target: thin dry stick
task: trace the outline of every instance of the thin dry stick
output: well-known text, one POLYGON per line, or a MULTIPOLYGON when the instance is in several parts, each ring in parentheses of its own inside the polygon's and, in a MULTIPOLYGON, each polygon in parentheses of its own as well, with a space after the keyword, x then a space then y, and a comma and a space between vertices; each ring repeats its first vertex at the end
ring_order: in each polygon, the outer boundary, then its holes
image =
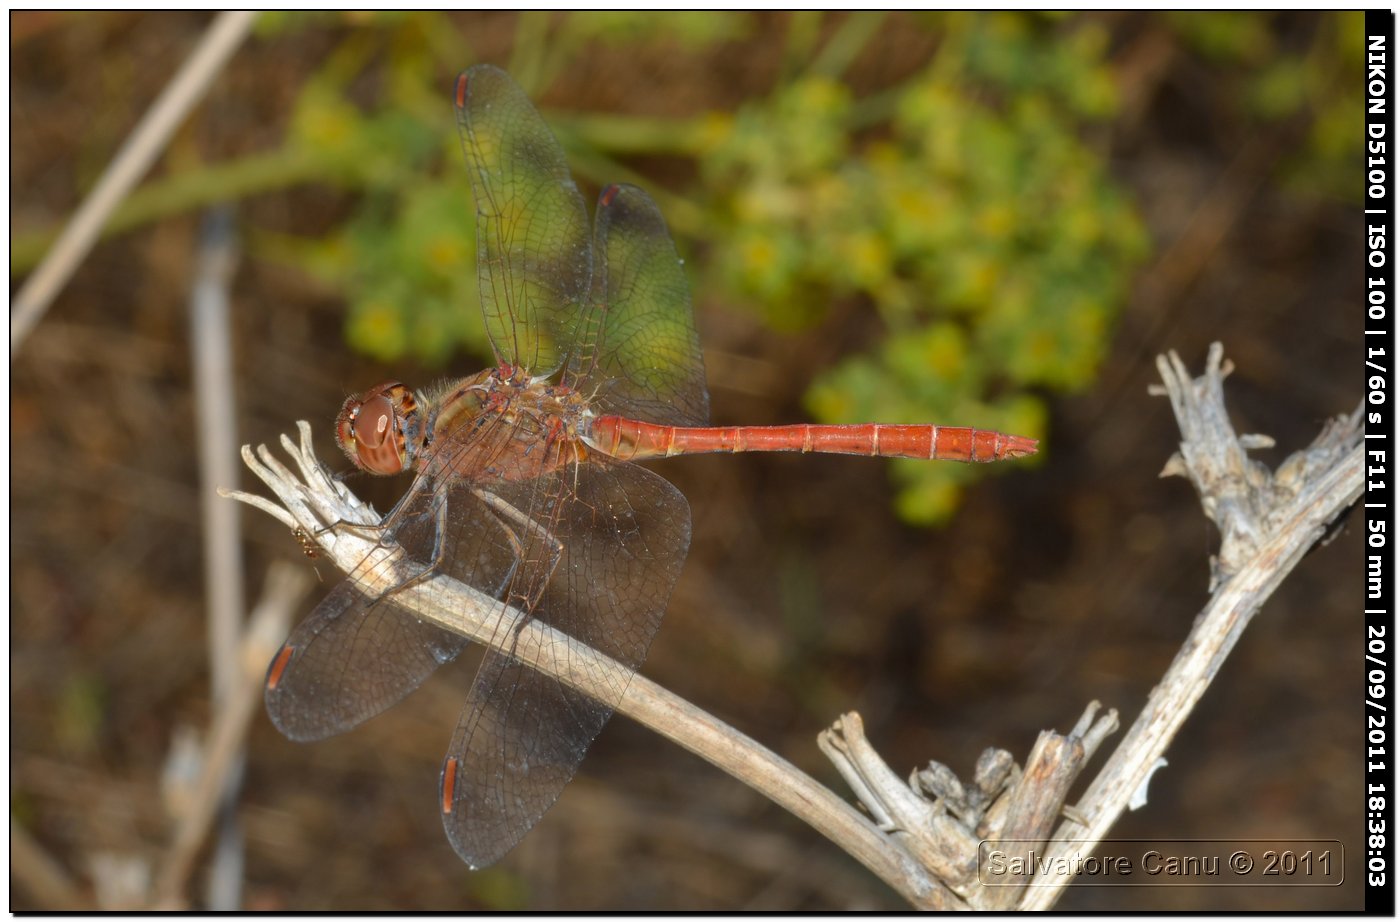
POLYGON ((241 576, 243 572, 238 510, 220 499, 216 486, 238 477, 228 287, 237 255, 232 232, 232 215, 226 208, 211 212, 205 223, 196 279, 191 295, 191 329, 198 436, 201 512, 205 535, 205 575, 208 586, 209 626, 208 649, 216 699, 228 692, 238 674, 236 665, 228 661, 227 651, 236 648, 244 605, 241 576))
POLYGON ((287 632, 292 613, 300 604, 312 582, 304 569, 288 564, 274 566, 269 572, 262 599, 250 615, 248 628, 238 649, 236 683, 218 711, 201 760, 202 771, 190 794, 188 810, 182 815, 160 867, 155 890, 154 906, 164 909, 182 908, 186 903, 183 893, 196 856, 215 817, 231 772, 239 764, 244 741, 261 696, 266 665, 287 632))
MULTIPOLYGON (((1271 444, 1264 436, 1235 436, 1224 407, 1223 380, 1230 370, 1219 342, 1211 346, 1206 374, 1193 380, 1175 354, 1157 361, 1184 436, 1180 452, 1162 474, 1184 474, 1196 485, 1206 512, 1222 528, 1222 548, 1212 570, 1215 593, 1144 709, 1074 810, 1077 818, 1062 823, 1043 855, 1047 866, 1076 854, 1089 854, 1143 786, 1253 616, 1303 556, 1322 538, 1330 524, 1361 496, 1365 451, 1360 438, 1360 410, 1331 422, 1308 450, 1293 455, 1274 474, 1246 457, 1245 449, 1271 444)), ((1020 908, 1034 910, 1050 908, 1073 878, 1057 874, 1028 889, 1020 908)))
MULTIPOLYGON (((219 500, 217 484, 232 482, 237 476, 233 366, 229 311, 229 286, 238 256, 230 206, 211 210, 204 222, 196 276, 190 300, 201 506, 203 526, 211 697, 216 709, 223 708, 236 686, 240 670, 227 653, 237 648, 244 608, 240 522, 237 508, 219 500)), ((222 795, 223 808, 208 895, 209 909, 228 912, 237 909, 242 882, 242 848, 234 808, 242 772, 240 758, 222 795)))
POLYGON ((216 16, 198 46, 140 122, 41 263, 14 298, 11 317, 12 357, 96 240, 111 213, 146 172, 190 109, 200 100, 209 85, 250 30, 257 14, 251 11, 227 11, 216 16))
MULTIPOLYGON (((915 906, 931 906, 946 894, 903 849, 891 841, 853 807, 782 758, 689 703, 639 675, 635 676, 615 709, 711 762, 798 816, 856 858, 915 906)), ((347 572, 373 556, 375 564, 357 568, 380 581, 360 587, 370 596, 396 587, 420 569, 395 545, 378 545, 373 538, 346 527, 324 530, 328 523, 376 525, 381 518, 329 475, 312 451, 309 424, 299 421, 300 447, 284 436, 281 442, 300 469, 300 481, 262 445, 256 454, 245 445, 243 459, 282 501, 281 506, 261 497, 234 491, 224 494, 262 509, 294 530, 315 536, 331 561, 347 572)), ((395 602, 435 625, 471 639, 504 648, 517 659, 585 693, 610 701, 615 694, 595 677, 615 674, 621 667, 589 647, 440 573, 396 592, 395 602), (567 646, 568 656, 547 655, 567 646)))
POLYGON ((94 909, 93 903, 61 864, 46 851, 12 815, 10 827, 10 869, 11 881, 37 904, 28 908, 48 911, 87 912, 94 909))

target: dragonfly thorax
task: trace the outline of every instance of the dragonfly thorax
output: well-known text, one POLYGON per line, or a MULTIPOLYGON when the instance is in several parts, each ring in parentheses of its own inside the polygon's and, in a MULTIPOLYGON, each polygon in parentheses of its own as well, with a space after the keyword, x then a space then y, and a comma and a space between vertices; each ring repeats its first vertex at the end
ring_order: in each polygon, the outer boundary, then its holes
POLYGON ((585 449, 579 435, 588 414, 586 399, 567 385, 550 385, 548 378, 532 377, 521 368, 502 365, 423 396, 428 415, 426 443, 418 464, 442 476, 472 480, 513 481, 533 479, 582 458, 585 449))

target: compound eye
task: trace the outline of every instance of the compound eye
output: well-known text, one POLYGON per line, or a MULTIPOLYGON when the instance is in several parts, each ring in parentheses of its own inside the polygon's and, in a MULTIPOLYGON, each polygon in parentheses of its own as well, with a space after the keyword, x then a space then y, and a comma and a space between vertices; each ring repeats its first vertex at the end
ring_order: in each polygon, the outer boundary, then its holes
POLYGON ((336 419, 337 442, 353 464, 371 474, 392 475, 400 473, 410 465, 410 435, 419 432, 416 404, 412 394, 396 381, 379 385, 360 396, 347 399, 336 419))
POLYGON ((353 422, 353 433, 357 443, 364 448, 372 451, 383 446, 385 442, 393 433, 394 408, 390 400, 381 394, 362 403, 354 413, 353 422))

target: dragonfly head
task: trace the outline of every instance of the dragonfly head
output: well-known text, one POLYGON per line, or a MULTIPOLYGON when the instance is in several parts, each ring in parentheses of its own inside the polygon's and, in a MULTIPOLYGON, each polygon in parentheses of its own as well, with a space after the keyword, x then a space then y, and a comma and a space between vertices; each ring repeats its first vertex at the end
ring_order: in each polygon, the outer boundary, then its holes
POLYGON ((424 427, 415 395, 400 382, 385 382, 360 395, 347 399, 338 415, 336 423, 337 440, 347 456, 358 468, 375 475, 395 475, 411 467, 424 438, 424 427))

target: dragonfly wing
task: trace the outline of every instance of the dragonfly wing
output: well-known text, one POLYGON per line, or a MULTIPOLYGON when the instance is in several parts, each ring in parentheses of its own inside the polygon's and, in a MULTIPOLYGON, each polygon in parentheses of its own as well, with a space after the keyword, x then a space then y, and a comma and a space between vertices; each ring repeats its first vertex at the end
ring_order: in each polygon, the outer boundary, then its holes
POLYGON ((488 333, 498 359, 526 368, 532 375, 547 376, 560 368, 574 344, 583 301, 587 297, 591 273, 591 245, 587 212, 558 142, 526 96, 504 71, 489 65, 477 65, 458 77, 456 103, 459 131, 471 176, 478 216, 478 271, 481 301, 488 333))
POLYGON ((460 727, 444 766, 441 784, 444 824, 454 849, 473 870, 489 866, 505 855, 536 824, 573 777, 584 752, 611 715, 613 707, 594 700, 506 656, 489 652, 478 674, 473 700, 481 699, 469 722, 460 727), (510 689, 510 695, 489 693, 494 688, 510 689))
POLYGON ((589 307, 566 383, 592 397, 591 404, 598 413, 627 416, 659 424, 699 426, 709 424, 709 403, 703 362, 685 271, 658 207, 645 191, 631 185, 612 185, 602 191, 595 215, 594 272, 589 307))
POLYGON ((348 581, 337 587, 291 635, 270 667, 264 698, 271 720, 285 736, 298 741, 312 741, 339 734, 384 711, 415 689, 440 665, 454 658, 468 642, 459 636, 417 620, 412 613, 385 599, 371 600, 348 581))
MULTIPOLYGON (((521 564, 505 594, 516 607, 530 607, 530 615, 611 658, 613 663, 598 667, 594 678, 606 694, 596 700, 493 649, 487 653, 444 762, 441 791, 444 825, 455 850, 472 867, 488 866, 509 851, 555 801, 576 770, 586 750, 606 722, 648 650, 681 567, 690 538, 689 506, 678 490, 657 475, 631 464, 589 463, 524 484, 504 484, 494 493, 540 526, 517 532, 525 547, 521 564)), ((561 643, 548 652, 562 665, 571 657, 571 644, 561 643)))
MULTIPOLYGON (((265 703, 272 722, 289 738, 304 741, 326 738, 349 729, 387 709, 419 686, 438 666, 455 658, 468 642, 465 638, 417 619, 411 611, 395 603, 393 591, 376 598, 359 591, 365 580, 382 581, 371 569, 388 565, 371 556, 321 602, 311 615, 296 628, 270 665, 265 691, 265 703)), ((461 581, 497 596, 514 569, 514 556, 495 516, 464 485, 449 489, 440 498, 429 478, 421 477, 384 521, 386 544, 396 544, 408 556, 399 579, 432 565, 436 548, 444 547, 440 568, 461 581)))

